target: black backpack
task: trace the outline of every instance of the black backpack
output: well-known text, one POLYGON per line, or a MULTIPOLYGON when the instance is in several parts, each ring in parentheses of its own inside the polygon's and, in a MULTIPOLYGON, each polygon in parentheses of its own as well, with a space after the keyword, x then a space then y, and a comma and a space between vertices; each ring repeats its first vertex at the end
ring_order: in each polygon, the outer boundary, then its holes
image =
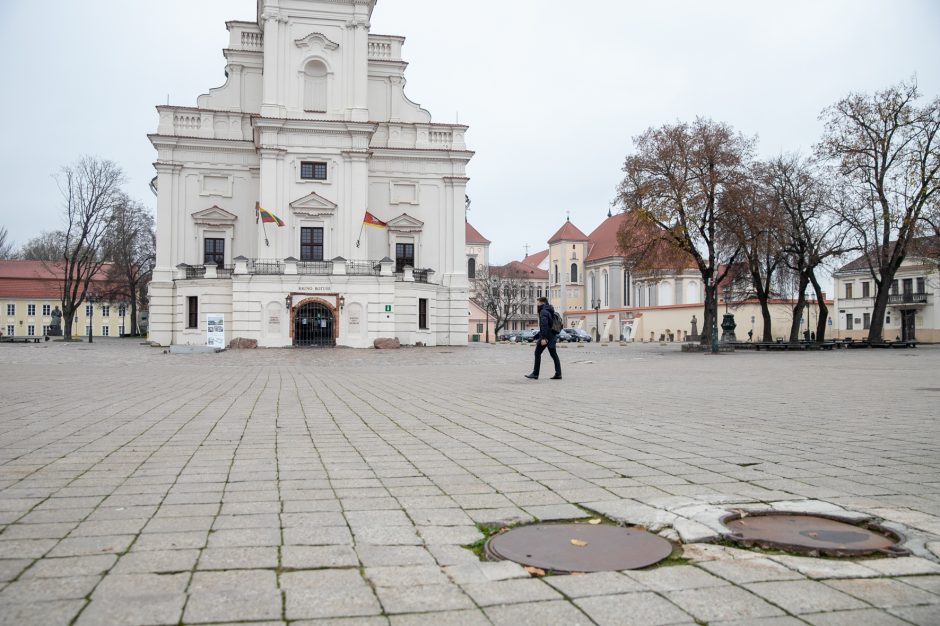
POLYGON ((553 310, 552 314, 551 329, 553 333, 558 334, 564 327, 564 323, 562 318, 558 312, 553 310))

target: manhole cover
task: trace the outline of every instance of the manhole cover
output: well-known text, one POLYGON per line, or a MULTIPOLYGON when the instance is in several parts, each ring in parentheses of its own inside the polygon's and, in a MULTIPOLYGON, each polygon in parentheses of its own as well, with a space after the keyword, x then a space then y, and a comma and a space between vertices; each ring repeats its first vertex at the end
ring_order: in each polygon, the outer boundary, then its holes
POLYGON ((774 548, 797 552, 809 552, 832 556, 853 556, 882 553, 887 554, 907 553, 896 545, 900 538, 896 534, 871 524, 866 527, 853 525, 844 521, 812 515, 773 513, 758 513, 744 516, 736 515, 727 517, 722 521, 730 531, 729 538, 744 545, 774 548))
POLYGON ((517 528, 490 538, 485 547, 487 556, 557 572, 585 572, 614 571, 642 568, 661 561, 672 553, 672 545, 666 540, 645 531, 614 526, 579 524, 540 524, 517 528))

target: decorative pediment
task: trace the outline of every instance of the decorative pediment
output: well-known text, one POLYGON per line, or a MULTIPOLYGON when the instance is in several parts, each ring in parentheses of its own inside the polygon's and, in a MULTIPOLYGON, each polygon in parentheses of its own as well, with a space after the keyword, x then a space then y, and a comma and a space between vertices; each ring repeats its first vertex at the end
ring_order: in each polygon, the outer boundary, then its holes
POLYGON ((196 224, 207 226, 233 226, 237 219, 236 215, 217 206, 212 207, 192 213, 191 217, 196 224))
POLYGON ((423 230, 424 222, 405 213, 392 219, 387 222, 388 227, 390 232, 413 233, 418 233, 423 230))
POLYGON ((314 192, 311 193, 291 203, 290 207, 293 213, 297 215, 313 217, 326 216, 330 216, 334 215, 337 208, 336 204, 314 192))
POLYGON ((299 48, 320 48, 324 50, 331 51, 338 49, 339 45, 338 43, 332 41, 320 32, 313 32, 308 35, 300 39, 295 40, 295 45, 299 48))

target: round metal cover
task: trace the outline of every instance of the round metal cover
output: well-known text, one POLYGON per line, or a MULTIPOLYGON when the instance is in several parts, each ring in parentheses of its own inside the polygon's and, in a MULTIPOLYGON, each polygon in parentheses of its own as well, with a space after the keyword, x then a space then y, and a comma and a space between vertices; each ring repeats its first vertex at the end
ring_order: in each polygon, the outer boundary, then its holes
POLYGON ((660 537, 641 530, 605 525, 573 524, 540 524, 521 527, 491 537, 486 543, 485 550, 488 556, 556 572, 586 572, 613 571, 642 568, 661 561, 672 553, 672 544, 660 537))
POLYGON ((724 522, 731 532, 729 538, 745 545, 775 548, 798 552, 809 552, 832 556, 854 556, 870 554, 897 554, 906 552, 896 546, 899 537, 874 525, 864 527, 829 518, 811 515, 776 513, 759 513, 742 516, 733 516, 725 518, 724 522))

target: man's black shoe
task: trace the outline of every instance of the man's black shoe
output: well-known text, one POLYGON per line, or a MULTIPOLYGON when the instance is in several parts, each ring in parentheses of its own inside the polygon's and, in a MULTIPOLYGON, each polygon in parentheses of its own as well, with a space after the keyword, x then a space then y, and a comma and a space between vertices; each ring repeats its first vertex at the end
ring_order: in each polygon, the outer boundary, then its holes
POLYGON ((525 378, 536 380, 538 379, 538 376, 533 374, 528 374, 524 376, 527 377, 525 378))
POLYGON ((551 380, 561 380, 562 378, 563 377, 559 374, 557 374, 552 377, 551 376, 551 380))

